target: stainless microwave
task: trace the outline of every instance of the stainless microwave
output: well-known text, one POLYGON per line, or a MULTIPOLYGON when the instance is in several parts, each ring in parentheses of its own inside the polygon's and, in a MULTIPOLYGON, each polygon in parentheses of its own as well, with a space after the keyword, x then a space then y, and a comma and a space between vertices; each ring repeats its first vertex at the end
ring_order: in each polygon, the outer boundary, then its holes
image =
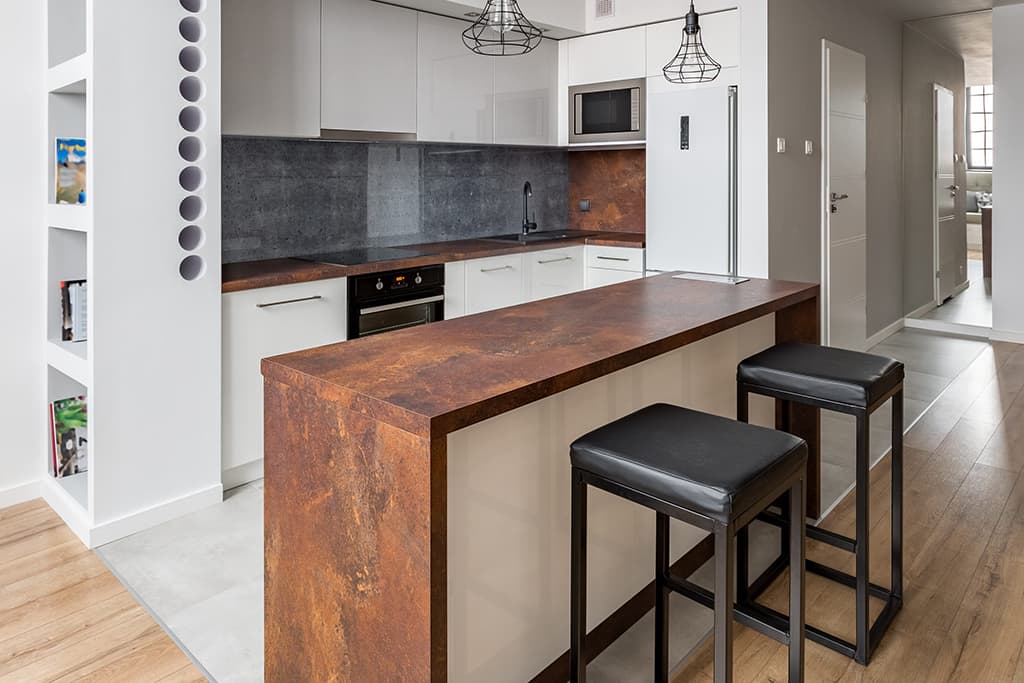
POLYGON ((569 87, 569 144, 646 142, 646 78, 569 87))

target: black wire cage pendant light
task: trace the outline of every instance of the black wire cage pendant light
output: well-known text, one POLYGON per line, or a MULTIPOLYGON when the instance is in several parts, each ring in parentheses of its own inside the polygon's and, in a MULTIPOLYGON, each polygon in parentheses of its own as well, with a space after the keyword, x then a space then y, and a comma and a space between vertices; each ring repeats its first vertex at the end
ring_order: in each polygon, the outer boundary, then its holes
POLYGON ((673 60, 663 68, 664 77, 672 83, 687 84, 710 82, 717 78, 721 70, 722 66, 707 53, 700 34, 699 17, 691 0, 689 11, 685 18, 685 25, 683 30, 681 47, 673 60))
POLYGON ((530 22, 519 7, 517 0, 487 0, 485 7, 475 22, 462 34, 464 44, 475 53, 488 56, 514 56, 529 53, 539 45, 543 35, 542 31, 530 22))

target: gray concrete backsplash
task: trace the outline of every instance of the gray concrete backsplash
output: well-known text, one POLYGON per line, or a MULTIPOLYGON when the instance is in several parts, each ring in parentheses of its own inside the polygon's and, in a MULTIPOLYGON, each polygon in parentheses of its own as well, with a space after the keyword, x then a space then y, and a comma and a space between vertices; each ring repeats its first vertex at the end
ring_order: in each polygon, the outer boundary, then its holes
POLYGON ((314 254, 361 247, 389 246, 480 237, 519 231, 522 219, 522 186, 528 180, 535 189, 530 208, 542 230, 566 228, 568 217, 568 152, 557 149, 411 143, 355 143, 226 136, 223 140, 223 261, 227 263, 314 254))

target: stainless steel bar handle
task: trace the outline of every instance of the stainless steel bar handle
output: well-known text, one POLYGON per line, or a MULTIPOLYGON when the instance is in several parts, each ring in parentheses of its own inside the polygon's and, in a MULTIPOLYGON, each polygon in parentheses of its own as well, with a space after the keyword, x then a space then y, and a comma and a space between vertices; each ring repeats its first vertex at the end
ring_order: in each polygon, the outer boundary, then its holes
POLYGON ((364 315, 408 308, 426 304, 441 302, 445 299, 444 295, 437 295, 435 296, 409 301, 397 303, 378 306, 364 309, 360 309, 360 315, 364 315))
POLYGON ((323 299, 323 296, 318 295, 295 299, 280 301, 270 303, 258 304, 255 306, 259 309, 263 309, 305 302, 318 301, 323 299))
POLYGON ((480 273, 487 273, 498 272, 506 270, 514 270, 513 266, 509 265, 499 267, 486 269, 480 269, 480 273))
POLYGON ((547 264, 563 262, 572 260, 572 257, 568 256, 565 256, 560 258, 554 259, 542 260, 538 260, 537 264, 547 264))
POLYGON ((599 260, 613 261, 620 262, 630 262, 630 258, 620 257, 600 256, 600 255, 596 257, 599 260))

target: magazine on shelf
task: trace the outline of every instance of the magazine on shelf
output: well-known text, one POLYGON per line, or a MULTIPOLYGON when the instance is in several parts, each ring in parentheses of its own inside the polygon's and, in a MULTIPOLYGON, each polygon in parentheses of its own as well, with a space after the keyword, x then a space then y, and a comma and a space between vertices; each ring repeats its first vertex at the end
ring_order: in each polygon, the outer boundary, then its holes
POLYGON ((85 205, 86 201, 86 184, 87 174, 86 151, 86 140, 81 138, 57 138, 55 144, 56 159, 55 180, 56 184, 55 193, 55 201, 59 204, 85 205))
POLYGON ((88 434, 88 420, 86 400, 84 397, 73 397, 55 401, 50 404, 50 417, 52 450, 51 471, 54 477, 59 478, 87 472, 88 434))
POLYGON ((88 309, 87 304, 87 282, 83 280, 60 281, 61 311, 61 340, 71 342, 82 342, 87 340, 88 309))

